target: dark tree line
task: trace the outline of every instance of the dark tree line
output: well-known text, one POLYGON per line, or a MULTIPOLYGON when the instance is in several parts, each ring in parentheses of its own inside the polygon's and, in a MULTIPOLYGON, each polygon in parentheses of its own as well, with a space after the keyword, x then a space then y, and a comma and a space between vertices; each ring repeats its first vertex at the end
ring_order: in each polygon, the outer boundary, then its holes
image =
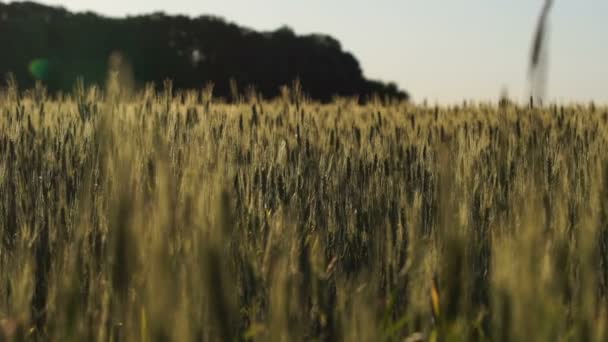
POLYGON ((393 84, 364 79, 359 63, 353 55, 344 51, 338 41, 326 35, 297 36, 291 29, 284 27, 272 32, 256 32, 211 16, 193 18, 182 16, 168 16, 162 13, 118 19, 105 17, 90 13, 71 13, 64 9, 26 2, 6 4, 0 3, 0 74, 13 73, 21 86, 30 87, 37 81, 28 68, 30 62, 41 58, 45 63, 44 81, 50 91, 70 91, 78 77, 83 76, 85 83, 104 84, 107 78, 109 57, 118 50, 130 64, 135 81, 141 85, 151 82, 161 86, 165 79, 172 79, 175 88, 199 88, 212 81, 215 85, 214 95, 230 98, 230 79, 232 78, 241 89, 252 84, 265 98, 279 95, 280 87, 299 79, 303 88, 311 98, 323 101, 331 100, 334 95, 368 97, 374 94, 407 100, 408 94, 393 84))

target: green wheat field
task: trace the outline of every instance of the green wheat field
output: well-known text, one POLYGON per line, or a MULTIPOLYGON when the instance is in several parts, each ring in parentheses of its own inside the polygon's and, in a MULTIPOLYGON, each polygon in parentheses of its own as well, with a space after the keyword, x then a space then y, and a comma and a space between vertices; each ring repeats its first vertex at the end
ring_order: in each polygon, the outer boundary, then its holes
POLYGON ((0 340, 103 341, 545 341, 606 341, 608 332, 608 109, 590 104, 539 107, 508 102, 437 107, 377 100, 359 106, 356 99, 336 98, 330 105, 309 101, 297 84, 283 90, 282 98, 264 102, 252 90, 233 104, 214 98, 211 86, 195 91, 175 92, 167 81, 159 92, 149 86, 137 93, 77 85, 71 94, 48 97, 44 86, 22 91, 11 81, 0 94, 0 340))

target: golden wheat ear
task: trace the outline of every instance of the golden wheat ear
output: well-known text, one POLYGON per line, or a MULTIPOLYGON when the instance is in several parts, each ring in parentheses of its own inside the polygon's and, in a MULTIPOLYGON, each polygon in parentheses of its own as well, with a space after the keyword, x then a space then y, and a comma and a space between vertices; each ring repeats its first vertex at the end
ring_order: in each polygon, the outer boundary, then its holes
POLYGON ((432 283, 430 291, 431 310, 432 312, 434 322, 438 322, 439 317, 440 313, 440 295, 437 276, 432 277, 432 283))

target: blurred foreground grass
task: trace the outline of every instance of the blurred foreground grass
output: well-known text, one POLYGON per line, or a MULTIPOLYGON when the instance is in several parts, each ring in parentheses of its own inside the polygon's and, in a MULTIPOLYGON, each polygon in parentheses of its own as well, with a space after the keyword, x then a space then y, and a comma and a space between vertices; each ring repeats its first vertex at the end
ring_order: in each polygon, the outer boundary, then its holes
POLYGON ((307 101, 296 87, 284 90, 282 99, 260 102, 253 93, 238 104, 215 103, 210 90, 176 93, 168 82, 161 94, 149 89, 128 97, 78 85, 72 94, 49 100, 42 85, 22 93, 11 83, 0 94, 0 339, 151 341, 226 340, 292 341, 303 340, 488 340, 505 341, 606 340, 608 280, 608 196, 607 109, 588 106, 529 108, 508 104, 434 108, 378 101, 362 106, 346 98, 325 106, 307 101))

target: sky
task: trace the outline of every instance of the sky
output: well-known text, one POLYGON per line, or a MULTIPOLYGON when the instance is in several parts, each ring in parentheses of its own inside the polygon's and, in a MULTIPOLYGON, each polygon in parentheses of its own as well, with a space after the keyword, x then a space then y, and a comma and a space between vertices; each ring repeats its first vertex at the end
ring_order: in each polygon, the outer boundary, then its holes
MULTIPOLYGON (((521 101, 527 97, 529 87, 527 73, 532 37, 543 0, 457 0, 177 0, 35 0, 40 3, 61 6, 73 11, 92 11, 109 16, 118 17, 162 11, 168 14, 182 14, 193 16, 212 14, 243 26, 259 30, 273 30, 286 24, 299 34, 326 33, 341 41, 343 49, 355 54, 367 78, 395 82, 410 93, 416 102, 427 101, 431 103, 458 103, 464 100, 496 101, 505 89, 512 99, 521 101)), ((563 103, 593 101, 608 105, 608 0, 556 0, 549 22, 547 95, 549 100, 563 103)))

